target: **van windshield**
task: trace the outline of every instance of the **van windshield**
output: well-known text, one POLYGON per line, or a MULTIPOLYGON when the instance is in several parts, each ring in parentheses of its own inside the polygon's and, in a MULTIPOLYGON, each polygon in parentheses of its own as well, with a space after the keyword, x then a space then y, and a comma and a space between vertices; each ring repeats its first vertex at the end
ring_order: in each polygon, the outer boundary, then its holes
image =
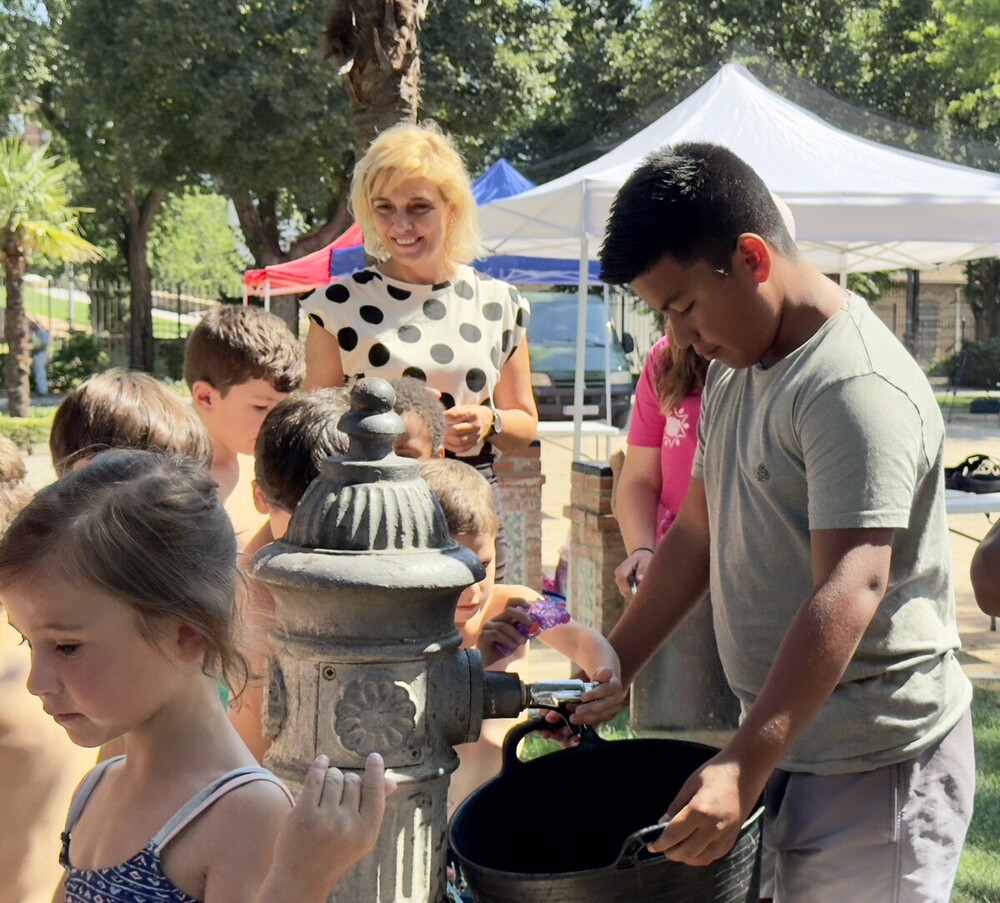
MULTIPOLYGON (((577 304, 575 299, 570 298, 565 301, 532 301, 528 333, 529 342, 537 344, 576 344, 577 304)), ((608 325, 605 320, 603 304, 599 302, 587 304, 586 344, 590 346, 602 346, 606 343, 609 332, 608 325)), ((613 344, 618 342, 612 326, 610 330, 613 344)))

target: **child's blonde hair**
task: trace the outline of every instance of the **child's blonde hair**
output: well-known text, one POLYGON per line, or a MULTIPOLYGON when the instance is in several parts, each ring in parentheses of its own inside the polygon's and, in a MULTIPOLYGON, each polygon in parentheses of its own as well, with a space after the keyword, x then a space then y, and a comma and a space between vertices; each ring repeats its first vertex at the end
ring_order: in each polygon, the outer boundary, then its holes
POLYGON ((63 476, 79 460, 113 448, 129 448, 187 455, 207 469, 212 462, 212 444, 206 429, 191 406, 183 401, 171 388, 147 373, 113 368, 91 377, 69 392, 60 404, 53 421, 49 442, 53 463, 58 475, 63 476))
POLYGON ((177 617, 203 637, 207 643, 206 672, 221 674, 237 696, 246 685, 250 667, 238 644, 241 623, 238 601, 244 586, 237 564, 237 546, 231 522, 218 497, 216 485, 204 468, 184 457, 144 451, 113 450, 97 455, 87 466, 46 487, 21 511, 0 541, 0 587, 22 578, 43 579, 54 575, 73 583, 84 582, 119 599, 134 610, 142 633, 153 640, 166 617, 177 617))
POLYGON ((25 482, 26 467, 17 446, 5 436, 0 436, 0 536, 5 531, 18 512, 28 503, 32 496, 32 488, 25 482))
POLYGON ((452 536, 476 534, 497 537, 499 526, 492 488, 486 478, 470 465, 455 459, 431 459, 421 465, 420 473, 443 510, 449 532, 452 536))
POLYGON ((436 186, 452 213, 446 225, 444 248, 446 258, 452 264, 469 263, 482 253, 478 230, 478 214, 468 173, 460 155, 453 142, 436 124, 430 122, 422 124, 401 123, 387 129, 377 136, 362 159, 355 166, 351 189, 351 206, 363 233, 366 251, 377 260, 386 260, 391 256, 378 235, 373 200, 382 193, 391 191, 404 181, 413 178, 424 178, 436 186))

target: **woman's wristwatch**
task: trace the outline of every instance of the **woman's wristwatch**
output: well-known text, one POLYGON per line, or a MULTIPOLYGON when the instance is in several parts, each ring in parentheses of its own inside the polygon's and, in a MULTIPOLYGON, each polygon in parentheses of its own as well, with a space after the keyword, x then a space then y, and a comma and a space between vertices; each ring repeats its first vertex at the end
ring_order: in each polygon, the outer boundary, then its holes
POLYGON ((498 410, 492 407, 490 407, 492 414, 492 419, 489 427, 484 436, 484 441, 489 439, 494 436, 501 434, 503 429, 502 419, 498 410))

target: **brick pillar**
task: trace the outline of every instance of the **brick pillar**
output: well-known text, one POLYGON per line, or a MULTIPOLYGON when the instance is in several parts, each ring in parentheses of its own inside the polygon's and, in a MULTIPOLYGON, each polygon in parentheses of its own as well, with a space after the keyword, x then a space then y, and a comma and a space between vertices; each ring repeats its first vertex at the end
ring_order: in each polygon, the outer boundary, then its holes
POLYGON ((606 636, 623 612, 624 601, 615 583, 614 570, 626 557, 625 547, 616 519, 611 512, 612 470, 608 465, 577 461, 572 464, 571 489, 571 504, 564 511, 571 521, 570 570, 570 596, 568 606, 573 616, 581 623, 594 628, 606 636))
POLYGON ((540 441, 534 440, 528 448, 516 451, 506 451, 499 455, 494 465, 500 492, 503 522, 508 546, 506 583, 526 586, 539 591, 542 571, 542 485, 545 479, 541 472, 540 441))

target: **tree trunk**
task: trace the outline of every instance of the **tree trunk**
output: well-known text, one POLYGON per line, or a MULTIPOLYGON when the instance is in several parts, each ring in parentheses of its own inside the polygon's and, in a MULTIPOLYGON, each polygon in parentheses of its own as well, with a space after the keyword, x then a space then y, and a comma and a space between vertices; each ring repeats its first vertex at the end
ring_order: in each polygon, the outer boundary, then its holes
POLYGON ((1000 336, 1000 259, 993 258, 974 261, 967 265, 967 299, 975 317, 977 341, 983 341, 1000 336))
POLYGON ((29 415, 30 397, 30 372, 31 360, 29 348, 28 327, 23 295, 23 278, 26 271, 26 260, 20 242, 16 236, 8 236, 8 241, 3 250, 6 292, 6 304, 4 328, 5 340, 9 348, 5 365, 5 377, 8 396, 8 414, 13 417, 25 417, 29 415))
MULTIPOLYGON (((292 241, 287 253, 282 251, 277 221, 277 197, 272 194, 258 201, 246 190, 230 192, 247 246, 254 258, 257 267, 261 268, 301 257, 320 249, 329 244, 347 228, 351 220, 347 207, 348 189, 346 175, 342 180, 340 198, 332 214, 321 227, 292 241)), ((270 309, 285 322, 294 335, 298 336, 298 301, 296 295, 283 295, 271 299, 270 309)))
POLYGON ((400 121, 415 121, 419 102, 419 81, 420 69, 418 32, 427 8, 427 0, 334 0, 326 25, 326 52, 340 64, 351 106, 356 156, 360 159, 376 135, 400 121))
POLYGON ((155 364, 155 347, 153 338, 151 278, 148 259, 148 238, 153 223, 167 195, 166 189, 152 188, 140 202, 131 181, 124 175, 122 188, 127 216, 125 231, 126 261, 130 284, 130 368, 153 373, 155 364))

